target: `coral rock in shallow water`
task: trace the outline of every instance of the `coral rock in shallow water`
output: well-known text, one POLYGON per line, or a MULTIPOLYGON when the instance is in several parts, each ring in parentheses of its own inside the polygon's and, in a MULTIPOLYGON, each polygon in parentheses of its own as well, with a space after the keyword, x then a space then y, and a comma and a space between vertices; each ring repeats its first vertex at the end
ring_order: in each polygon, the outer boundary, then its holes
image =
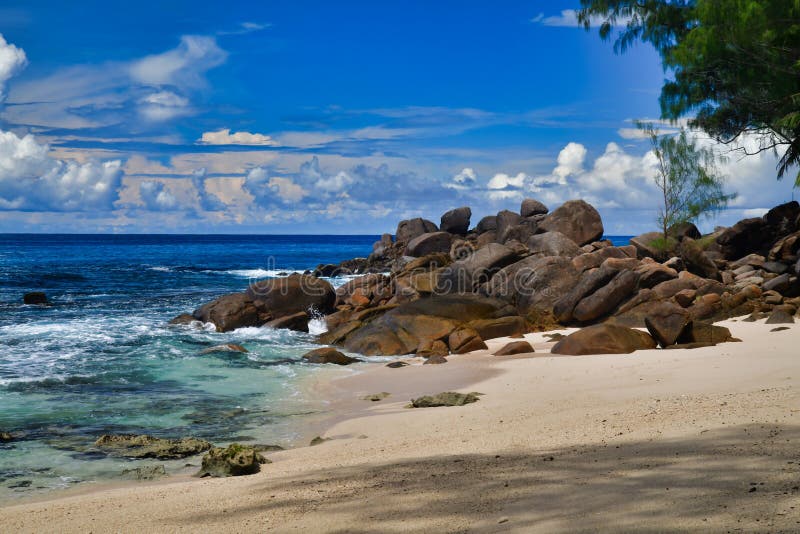
POLYGON ((412 400, 410 407, 417 408, 448 406, 462 406, 466 404, 477 402, 480 394, 474 392, 465 394, 456 392, 444 392, 430 396, 425 396, 412 400))
POLYGON ((204 477, 221 477, 240 476, 254 474, 260 472, 260 464, 268 462, 255 448, 234 443, 226 448, 213 448, 203 457, 201 469, 197 476, 204 477))
POLYGON ((118 435, 103 435, 95 442, 95 446, 115 456, 138 458, 176 459, 195 455, 208 450, 212 448, 212 444, 202 439, 188 437, 175 440, 158 438, 148 435, 138 435, 120 434, 118 435))

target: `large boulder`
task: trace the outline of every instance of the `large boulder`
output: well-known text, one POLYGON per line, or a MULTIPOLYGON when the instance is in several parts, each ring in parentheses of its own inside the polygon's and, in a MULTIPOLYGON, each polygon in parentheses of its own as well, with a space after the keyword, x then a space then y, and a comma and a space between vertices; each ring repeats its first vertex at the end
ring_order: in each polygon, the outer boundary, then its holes
POLYGON ((521 340, 508 343, 496 352, 493 354, 496 356, 506 356, 519 354, 534 353, 535 351, 528 341, 521 340))
POLYGON ((448 232, 452 234, 462 235, 466 235, 468 231, 472 212, 469 207, 461 207, 449 211, 442 215, 441 219, 440 230, 444 232, 448 232))
POLYGON ((270 319, 268 315, 261 312, 252 299, 247 293, 236 293, 223 296, 196 309, 192 314, 194 318, 205 323, 211 323, 215 325, 217 332, 227 332, 239 328, 246 327, 259 326, 270 319))
POLYGON ((714 344, 733 341, 735 340, 728 328, 710 323, 695 321, 685 330, 683 334, 678 340, 678 344, 697 343, 701 343, 714 344))
POLYGON ((640 276, 639 284, 641 288, 652 288, 663 282, 675 279, 679 276, 676 270, 656 262, 648 263, 643 263, 635 270, 640 276))
POLYGON ((525 334, 529 328, 524 318, 517 316, 508 316, 504 317, 491 319, 480 319, 471 321, 466 325, 477 332, 481 339, 485 340, 497 338, 525 334))
POLYGON ((572 314, 576 320, 583 323, 593 321, 609 314, 622 302, 633 294, 637 288, 638 274, 633 271, 621 271, 607 284, 581 300, 575 307, 572 314))
POLYGON ((510 228, 519 224, 522 219, 520 215, 514 212, 507 210, 503 210, 498 213, 496 217, 496 230, 495 228, 496 235, 499 241, 502 241, 503 237, 510 228))
POLYGON ((520 215, 524 218, 531 217, 536 215, 540 215, 547 214, 549 210, 546 205, 539 201, 534 199, 526 199, 521 202, 520 215))
POLYGON ((309 332, 308 324, 310 319, 310 317, 307 312, 302 311, 289 315, 280 317, 267 322, 264 326, 277 329, 286 329, 298 332, 309 332))
POLYGON ((333 312, 336 301, 336 294, 334 288, 326 281, 313 276, 300 274, 293 274, 284 278, 269 279, 251 284, 246 293, 258 309, 273 319, 302 312, 327 314, 333 312))
POLYGON ((203 477, 222 477, 239 476, 255 474, 260 471, 260 464, 268 462, 256 448, 233 443, 226 448, 213 448, 203 456, 201 469, 196 476, 203 477))
POLYGON ((582 200, 570 200, 551 213, 539 224, 539 228, 545 231, 559 231, 580 246, 596 241, 602 237, 604 230, 600 215, 594 207, 582 200))
POLYGON ((691 329, 692 321, 689 313, 679 306, 668 302, 662 302, 650 309, 650 310, 644 321, 649 332, 662 348, 675 344, 680 339, 686 335, 687 329, 691 329))
POLYGON ((493 232, 497 230, 497 216, 493 215, 483 217, 475 227, 475 233, 482 234, 488 232, 493 232))
POLYGON ((448 338, 448 347, 453 354, 463 354, 478 350, 485 350, 488 348, 485 343, 474 329, 466 327, 462 327, 451 333, 448 338))
POLYGON ((724 231, 716 238, 716 242, 720 247, 725 259, 734 260, 741 258, 749 253, 760 252, 769 244, 764 241, 765 228, 766 224, 762 217, 741 220, 733 226, 724 231))
POLYGON ((677 223, 668 228, 667 234, 679 241, 684 239, 686 237, 693 239, 700 239, 702 235, 696 225, 691 222, 686 221, 677 223))
POLYGON ((605 261, 610 258, 625 259, 629 259, 632 257, 628 254, 634 251, 619 247, 608 246, 589 253, 581 254, 573 258, 573 266, 580 272, 600 266, 605 261))
POLYGON ((578 303, 586 297, 592 294, 597 290, 607 284, 619 273, 618 269, 604 265, 600 268, 585 274, 581 276, 579 282, 572 287, 555 301, 553 307, 553 312, 556 319, 562 323, 570 323, 573 319, 573 312, 578 303))
POLYGON ((396 232, 396 241, 407 243, 416 237, 426 233, 435 232, 439 230, 435 224, 428 220, 420 218, 415 218, 408 220, 404 220, 399 223, 396 232))
POLYGON ((715 280, 719 278, 719 271, 716 265, 708 256, 701 247, 698 242, 689 237, 684 237, 679 246, 678 251, 687 269, 693 273, 703 277, 715 280))
POLYGON ((605 323, 584 328, 567 336, 559 341, 551 350, 552 354, 575 355, 612 354, 625 354, 640 350, 652 349, 656 348, 656 343, 651 336, 638 330, 616 325, 605 323))
POLYGON ((659 232, 648 232, 630 239, 630 244, 636 248, 639 258, 650 258, 661 261, 666 260, 670 251, 674 249, 677 245, 677 241, 673 238, 669 237, 665 243, 663 233, 659 232))
POLYGON ((562 233, 555 231, 533 235, 528 241, 528 247, 531 253, 535 255, 550 256, 561 256, 574 257, 581 254, 581 250, 576 243, 562 233))
POLYGON ((416 237, 408 242, 405 252, 406 256, 419 257, 437 253, 449 253, 452 243, 452 235, 446 231, 426 233, 416 237))
POLYGON ((208 450, 212 448, 212 444, 202 439, 187 437, 179 439, 167 439, 157 438, 150 435, 115 434, 113 435, 104 435, 96 440, 95 446, 113 456, 133 458, 178 459, 195 455, 208 450))
POLYGON ((536 257, 531 256, 515 263, 501 270, 485 287, 485 291, 488 295, 505 300, 516 306, 520 316, 551 314, 555 301, 572 289, 578 281, 580 275, 573 266, 570 258, 562 256, 536 257))
POLYGON ((474 291, 482 284, 487 282, 501 269, 519 260, 519 254, 507 246, 495 243, 491 243, 461 260, 454 262, 439 273, 436 291, 443 294, 452 293, 469 293, 474 291))

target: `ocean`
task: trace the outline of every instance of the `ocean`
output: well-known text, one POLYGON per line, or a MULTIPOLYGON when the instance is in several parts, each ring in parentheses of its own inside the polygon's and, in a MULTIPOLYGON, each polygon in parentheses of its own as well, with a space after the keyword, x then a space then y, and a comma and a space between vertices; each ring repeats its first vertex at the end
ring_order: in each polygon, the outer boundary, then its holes
MULTIPOLYGON (((167 326, 167 321, 225 293, 245 290, 250 281, 368 255, 379 236, 125 235, 42 235, 0 234, 0 431, 12 432, 18 439, 0 445, 0 501, 88 483, 120 479, 124 470, 161 462, 110 458, 92 448, 93 441, 105 433, 146 433, 161 437, 195 436, 220 445, 235 441, 292 444, 298 439, 297 428, 304 418, 324 410, 319 400, 302 393, 298 382, 321 368, 301 362, 301 355, 314 347, 312 334, 325 330, 321 321, 312 321, 310 334, 263 328, 246 328, 227 333, 167 326), (247 354, 200 354, 203 349, 225 343, 239 343, 249 349, 247 354), (45 307, 22 305, 23 293, 44 290, 53 305, 45 307)), ((167 473, 186 472, 197 468, 182 461, 166 462, 167 473)), ((617 244, 626 244, 628 237, 610 238, 617 244)), ((332 279, 335 286, 346 280, 332 279)))

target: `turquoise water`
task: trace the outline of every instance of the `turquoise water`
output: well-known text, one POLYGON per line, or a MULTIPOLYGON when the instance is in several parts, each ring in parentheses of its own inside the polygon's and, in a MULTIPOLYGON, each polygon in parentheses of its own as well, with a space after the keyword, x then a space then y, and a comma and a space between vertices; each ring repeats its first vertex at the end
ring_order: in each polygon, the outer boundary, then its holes
MULTIPOLYGON (((312 335, 265 328, 246 328, 224 334, 205 329, 166 326, 168 320, 226 292, 244 290, 250 280, 369 254, 374 236, 40 236, 0 235, 0 429, 14 434, 18 439, 0 446, 0 500, 82 484, 120 478, 124 469, 155 462, 108 458, 90 446, 103 433, 148 433, 163 437, 197 436, 219 444, 235 441, 290 444, 298 437, 296 429, 303 418, 320 410, 320 400, 301 395, 297 382, 320 367, 300 363, 299 357, 313 346, 312 335), (34 290, 47 291, 52 307, 23 306, 22 294, 34 290), (248 348, 248 354, 226 353, 199 355, 205 347, 235 342, 248 348)), ((169 473, 197 470, 182 461, 166 463, 169 473)), ((321 321, 311 325, 320 331, 321 321)))

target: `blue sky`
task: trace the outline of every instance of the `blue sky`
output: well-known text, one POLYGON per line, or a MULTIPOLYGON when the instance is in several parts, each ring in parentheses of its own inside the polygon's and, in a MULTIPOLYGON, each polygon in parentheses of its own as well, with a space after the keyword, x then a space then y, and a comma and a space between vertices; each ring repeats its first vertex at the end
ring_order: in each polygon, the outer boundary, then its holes
MULTIPOLYGON (((647 146, 631 132, 631 120, 658 117, 657 95, 665 75, 653 49, 640 45, 621 57, 614 55, 610 44, 576 26, 573 11, 578 2, 227 2, 223 4, 187 2, 79 3, 5 0, 0 13, 0 231, 48 232, 373 233, 392 231, 399 219, 420 216, 437 221, 443 210, 470 204, 476 217, 518 207, 523 197, 540 198, 552 208, 570 198, 586 198, 601 210, 609 234, 632 234, 652 228, 656 206, 647 146)), ((740 194, 732 208, 704 226, 729 223, 791 198, 791 182, 775 182, 774 156, 767 154, 741 162, 736 155, 722 168, 731 175, 729 189, 740 194)))

